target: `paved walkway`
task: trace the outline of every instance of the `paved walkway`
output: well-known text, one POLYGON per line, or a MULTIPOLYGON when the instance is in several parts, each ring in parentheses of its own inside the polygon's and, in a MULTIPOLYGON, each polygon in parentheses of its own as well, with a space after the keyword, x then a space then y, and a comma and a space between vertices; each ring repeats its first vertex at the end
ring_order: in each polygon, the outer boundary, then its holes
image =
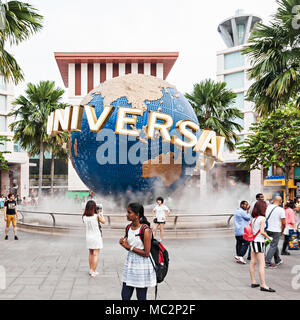
MULTIPOLYGON (((49 235, 19 232, 20 241, 14 241, 11 233, 8 242, 2 237, 4 233, 3 222, 0 221, 0 264, 6 269, 6 290, 0 290, 0 300, 7 299, 120 299, 121 282, 123 265, 127 252, 118 243, 118 239, 104 239, 105 247, 101 254, 99 268, 100 275, 96 278, 90 278, 88 274, 88 252, 85 246, 85 239, 78 237, 49 235)), ((170 254, 170 268, 165 282, 159 285, 158 292, 158 299, 184 300, 189 299, 209 300, 214 299, 257 299, 261 300, 276 299, 300 299, 300 289, 296 290, 292 288, 292 278, 296 276, 291 273, 293 267, 300 264, 300 251, 293 252, 291 256, 283 258, 284 262, 277 270, 266 270, 267 283, 278 291, 274 294, 261 292, 257 289, 250 289, 248 266, 235 263, 233 259, 235 243, 233 236, 227 232, 221 237, 202 238, 194 240, 188 239, 166 240, 165 244, 170 254)), ((150 289, 148 299, 154 299, 154 289, 150 289)))

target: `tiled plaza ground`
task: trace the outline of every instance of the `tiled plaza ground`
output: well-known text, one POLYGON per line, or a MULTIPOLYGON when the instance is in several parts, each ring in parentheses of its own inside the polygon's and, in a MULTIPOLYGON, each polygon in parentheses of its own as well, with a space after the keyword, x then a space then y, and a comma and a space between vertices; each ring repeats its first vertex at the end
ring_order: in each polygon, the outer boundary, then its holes
MULTIPOLYGON (((0 300, 9 299, 120 299, 121 281, 123 264, 127 253, 118 243, 118 239, 104 239, 105 247, 101 254, 98 270, 101 274, 96 278, 90 278, 88 274, 88 253, 85 247, 85 239, 78 236, 60 236, 31 233, 19 232, 20 241, 14 241, 11 232, 9 241, 4 240, 4 226, 1 218, 0 227, 0 265, 6 269, 6 290, 0 290, 0 300)), ((214 237, 213 230, 211 236, 195 239, 166 239, 165 244, 170 254, 170 268, 165 282, 159 285, 158 292, 158 299, 169 299, 173 300, 198 299, 256 299, 260 300, 275 299, 300 299, 300 290, 292 289, 292 279, 296 276, 292 272, 292 268, 296 265, 300 265, 300 251, 294 252, 288 257, 283 257, 284 262, 277 270, 266 270, 267 283, 278 292, 274 294, 261 292, 257 289, 250 289, 248 265, 236 264, 233 259, 235 240, 230 230, 214 237)), ((149 300, 154 298, 154 290, 151 289, 148 296, 149 300)))

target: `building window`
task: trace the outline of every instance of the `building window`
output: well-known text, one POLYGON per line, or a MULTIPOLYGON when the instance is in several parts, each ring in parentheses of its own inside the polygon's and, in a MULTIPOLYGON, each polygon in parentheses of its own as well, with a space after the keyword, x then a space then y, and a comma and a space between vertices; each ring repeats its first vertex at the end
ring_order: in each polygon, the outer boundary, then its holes
POLYGON ((0 76, 0 90, 6 90, 7 89, 6 84, 6 82, 3 76, 1 74, 0 76))
MULTIPOLYGON (((235 117, 234 122, 240 125, 240 127, 241 125, 243 129, 242 130, 244 129, 244 119, 236 118, 235 117)), ((236 131, 238 132, 237 129, 236 131)))
POLYGON ((253 116, 253 121, 252 122, 253 124, 257 123, 257 117, 254 113, 252 116, 253 116))
POLYGON ((243 45, 244 40, 243 42, 244 39, 245 31, 245 25, 243 24, 238 24, 237 26, 238 38, 240 46, 242 43, 243 45))
POLYGON ((19 142, 14 142, 14 152, 24 152, 24 150, 22 150, 22 149, 19 142))
POLYGON ((225 54, 224 61, 224 66, 226 70, 241 67, 243 67, 245 63, 245 58, 239 50, 238 52, 228 53, 230 54, 225 54))
POLYGON ((4 116, 0 116, 0 132, 5 132, 7 131, 6 126, 6 117, 4 116))
MULTIPOLYGON (((242 135, 238 137, 241 139, 237 142, 236 147, 236 148, 240 146, 241 145, 237 145, 240 143, 244 143, 245 137, 246 136, 242 135)), ((225 142, 224 148, 224 152, 228 153, 230 152, 229 148, 225 142)))
POLYGON ((1 141, 0 148, 0 152, 2 152, 6 151, 6 142, 5 141, 1 141))
POLYGON ((6 102, 7 97, 3 95, 0 95, 0 113, 5 113, 7 111, 7 107, 6 102))
POLYGON ((244 102, 245 100, 244 93, 238 93, 234 103, 233 106, 234 107, 240 110, 240 111, 244 111, 244 102))
POLYGON ((227 89, 233 89, 231 90, 238 89, 243 89, 244 87, 244 72, 240 72, 236 73, 225 75, 225 81, 227 84, 227 89))

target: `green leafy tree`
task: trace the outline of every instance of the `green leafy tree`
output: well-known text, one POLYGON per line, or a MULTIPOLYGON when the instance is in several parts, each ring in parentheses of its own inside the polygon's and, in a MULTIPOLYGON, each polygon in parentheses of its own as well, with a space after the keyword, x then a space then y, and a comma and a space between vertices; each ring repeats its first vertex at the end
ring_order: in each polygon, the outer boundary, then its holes
POLYGON ((300 164, 300 110, 296 109, 292 103, 288 107, 284 107, 275 111, 265 118, 260 119, 260 120, 250 128, 254 132, 246 138, 243 145, 238 147, 240 156, 240 158, 246 161, 240 165, 246 168, 250 168, 250 170, 258 169, 262 166, 267 169, 275 165, 282 168, 285 175, 285 184, 287 199, 289 199, 289 192, 288 183, 290 176, 291 169, 300 164))
POLYGON ((235 151, 235 145, 239 140, 237 133, 243 129, 241 125, 234 121, 238 119, 243 119, 244 117, 243 113, 238 109, 233 106, 236 95, 233 91, 226 89, 226 82, 215 82, 209 79, 194 85, 193 93, 189 94, 184 94, 191 104, 197 116, 199 123, 201 129, 209 129, 214 131, 224 137, 225 137, 225 142, 230 151, 235 151))
POLYGON ((42 23, 43 17, 37 13, 37 10, 30 5, 30 4, 18 1, 9 1, 6 3, 0 2, 0 73, 7 79, 12 79, 16 85, 25 78, 24 77, 22 70, 13 56, 9 52, 5 50, 5 45, 7 41, 12 45, 17 44, 29 38, 33 34, 39 31, 42 27, 42 23))
POLYGON ((299 0, 276 0, 279 7, 270 24, 266 25, 262 23, 256 25, 249 38, 249 45, 242 51, 249 56, 252 65, 248 72, 249 78, 254 81, 248 91, 247 99, 254 102, 256 110, 260 116, 264 116, 282 106, 296 99, 296 106, 300 107, 300 34, 295 22, 297 18, 296 14, 300 4, 299 0))
MULTIPOLYGON (((8 161, 5 159, 4 154, 10 153, 12 152, 6 151, 0 151, 0 170, 5 170, 6 172, 9 168, 8 167, 8 161)), ((0 136, 0 145, 5 145, 3 144, 7 141, 9 141, 11 140, 3 136, 0 136)))
POLYGON ((14 132, 14 140, 19 141, 20 145, 24 150, 28 150, 30 155, 39 155, 39 196, 41 196, 43 169, 43 163, 45 147, 49 138, 47 134, 47 123, 49 114, 56 109, 64 108, 68 105, 60 103, 64 90, 59 88, 55 88, 55 83, 50 81, 40 81, 38 85, 30 83, 27 85, 26 96, 20 95, 13 103, 15 107, 9 116, 15 116, 15 121, 9 125, 14 132))

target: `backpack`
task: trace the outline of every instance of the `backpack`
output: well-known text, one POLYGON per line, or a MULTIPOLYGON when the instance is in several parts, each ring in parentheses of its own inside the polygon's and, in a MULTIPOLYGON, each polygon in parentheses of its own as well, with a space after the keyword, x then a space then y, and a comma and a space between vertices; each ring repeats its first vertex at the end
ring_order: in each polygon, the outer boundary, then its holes
MULTIPOLYGON (((253 221, 251 221, 251 222, 248 226, 244 228, 244 232, 243 237, 246 241, 250 242, 254 241, 257 236, 260 232, 260 230, 258 230, 258 231, 254 236, 252 227, 253 221)), ((255 223, 255 220, 258 218, 255 218, 254 221, 255 223)))
MULTIPOLYGON (((162 244, 158 241, 151 235, 151 239, 150 259, 156 273, 157 283, 161 283, 163 281, 167 274, 169 265, 169 256, 168 252, 162 244)), ((143 243, 144 243, 144 233, 146 229, 150 229, 152 234, 151 228, 148 225, 144 224, 141 227, 139 235, 143 243)), ((131 224, 126 227, 126 230, 125 237, 128 238, 128 233, 129 229, 131 226, 131 224)), ((157 286, 156 284, 155 296, 155 300, 156 300, 157 292, 157 286)))

